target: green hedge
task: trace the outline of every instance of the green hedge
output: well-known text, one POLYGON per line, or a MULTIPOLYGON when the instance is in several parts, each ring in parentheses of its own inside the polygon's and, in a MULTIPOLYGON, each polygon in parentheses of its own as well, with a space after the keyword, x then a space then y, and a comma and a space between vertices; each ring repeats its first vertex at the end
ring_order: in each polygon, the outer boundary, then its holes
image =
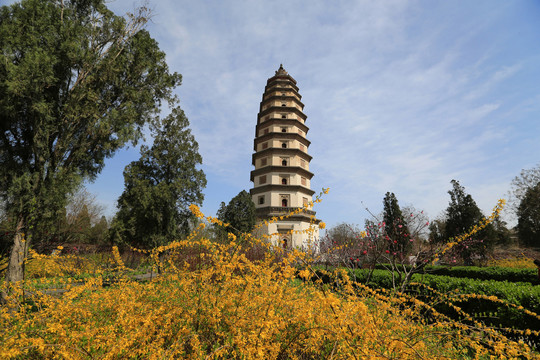
MULTIPOLYGON (((494 296, 511 304, 522 307, 540 315, 540 286, 525 282, 515 282, 488 280, 481 280, 440 275, 424 274, 415 274, 412 279, 412 283, 420 283, 426 285, 442 294, 479 294, 489 296, 494 296)), ((456 297, 452 302, 466 313, 490 326, 527 330, 540 330, 540 320, 527 314, 522 310, 486 299, 471 297, 461 300, 456 297)), ((439 296, 424 286, 414 284, 407 287, 406 292, 431 305, 439 312, 444 314, 457 321, 463 321, 462 316, 453 309, 445 304, 439 296)), ((373 288, 393 289, 391 271, 375 269, 367 285, 373 288)), ((350 271, 351 278, 358 283, 366 284, 369 269, 355 269, 350 271)), ((324 283, 332 285, 338 285, 337 281, 317 270, 324 283)), ((540 338, 532 335, 525 338, 538 349, 540 345, 540 338)), ((506 335, 514 338, 511 333, 506 335)), ((316 280, 316 275, 311 279, 316 280)))
MULTIPOLYGON (((523 269, 496 267, 457 266, 453 267, 445 266, 427 266, 423 269, 423 273, 434 275, 442 275, 460 278, 468 278, 482 280, 511 281, 509 282, 528 282, 534 284, 540 284, 538 277, 538 269, 523 269)), ((386 264, 377 264, 375 269, 385 270, 390 268, 390 265, 386 264)))

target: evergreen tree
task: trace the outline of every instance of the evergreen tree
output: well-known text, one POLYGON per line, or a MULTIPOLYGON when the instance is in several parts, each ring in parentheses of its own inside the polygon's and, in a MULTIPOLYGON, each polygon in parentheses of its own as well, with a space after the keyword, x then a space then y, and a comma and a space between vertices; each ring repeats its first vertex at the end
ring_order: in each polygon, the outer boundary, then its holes
POLYGON ((534 186, 530 187, 522 198, 518 208, 518 226, 517 224, 519 238, 522 243, 529 246, 540 247, 540 181, 534 186))
MULTIPOLYGON (((216 224, 214 224, 213 227, 214 237, 218 240, 222 241, 226 239, 227 237, 227 231, 226 227, 216 224)), ((222 201, 218 210, 216 214, 216 217, 220 220, 224 222, 227 205, 222 201)))
POLYGON ((446 221, 445 216, 442 216, 432 221, 429 225, 429 239, 435 243, 444 243, 447 241, 445 228, 446 226, 446 221))
POLYGON ((410 234, 398 203, 398 201, 394 193, 387 192, 383 200, 384 207, 383 214, 385 232, 389 243, 389 250, 393 253, 399 253, 400 256, 404 255, 411 246, 410 241, 410 234))
MULTIPOLYGON (((458 181, 452 180, 453 189, 448 192, 451 198, 449 205, 446 210, 446 222, 444 228, 446 241, 463 234, 467 232, 480 222, 483 218, 483 214, 470 194, 467 194, 464 187, 460 185, 458 181)), ((490 223, 485 229, 477 233, 461 250, 461 255, 466 264, 471 264, 473 255, 480 255, 485 256, 487 250, 492 247, 496 235, 493 227, 490 223)))
POLYGON ((67 194, 73 191, 83 179, 94 179, 103 167, 105 159, 111 156, 128 142, 135 142, 141 137, 143 125, 159 113, 162 101, 175 103, 176 98, 171 92, 181 79, 180 75, 170 73, 165 62, 165 55, 143 27, 148 19, 149 12, 144 8, 126 19, 115 15, 106 8, 104 0, 24 0, 18 3, 0 8, 0 126, 0 196, 7 204, 7 211, 14 224, 12 245, 6 279, 9 283, 23 280, 25 256, 33 233, 47 222, 56 219, 65 207, 67 194))
POLYGON ((476 224, 481 220, 483 216, 478 206, 470 194, 466 194, 464 187, 461 186, 458 181, 452 180, 453 189, 448 192, 451 198, 449 205, 446 211, 446 219, 445 234, 447 239, 455 237, 467 232, 476 224))
POLYGON ((190 221, 195 219, 188 208, 190 204, 202 204, 203 198, 202 190, 206 185, 206 178, 202 170, 196 168, 202 163, 202 158, 198 152, 198 145, 190 131, 188 119, 178 106, 163 120, 152 125, 154 143, 150 148, 142 145, 140 159, 129 164, 124 171, 125 188, 118 200, 118 211, 112 225, 115 236, 119 236, 121 241, 142 247, 155 247, 187 235, 190 230, 190 221))
POLYGON ((222 202, 217 214, 218 219, 229 224, 229 226, 219 233, 222 238, 227 232, 231 232, 238 236, 242 233, 248 233, 252 231, 256 223, 255 210, 255 204, 253 203, 251 195, 247 191, 243 190, 229 202, 227 206, 222 202))

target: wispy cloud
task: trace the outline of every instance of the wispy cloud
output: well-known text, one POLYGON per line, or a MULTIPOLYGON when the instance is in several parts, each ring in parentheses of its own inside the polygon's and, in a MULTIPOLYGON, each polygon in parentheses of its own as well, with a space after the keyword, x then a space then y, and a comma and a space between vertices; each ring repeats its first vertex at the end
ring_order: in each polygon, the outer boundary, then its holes
MULTIPOLYGON (((211 179, 206 192, 205 211, 214 212, 221 201, 229 201, 228 196, 248 187, 256 117, 266 81, 281 63, 298 81, 310 127, 313 178, 312 187, 331 186, 332 191, 317 213, 331 224, 343 221, 361 223, 366 215, 359 201, 379 211, 385 191, 394 191, 401 203, 413 205, 435 216, 447 206, 451 178, 459 179, 486 212, 506 190, 510 181, 522 167, 536 164, 540 150, 539 124, 540 90, 533 79, 540 79, 540 71, 536 65, 540 57, 540 49, 536 38, 540 25, 527 16, 533 11, 523 4, 461 1, 437 3, 422 1, 265 1, 182 1, 162 0, 153 4, 155 15, 149 29, 166 53, 171 70, 182 72, 184 80, 178 92, 203 156, 205 170, 211 179)), ((127 0, 110 3, 117 12, 131 8, 131 2, 127 0)))

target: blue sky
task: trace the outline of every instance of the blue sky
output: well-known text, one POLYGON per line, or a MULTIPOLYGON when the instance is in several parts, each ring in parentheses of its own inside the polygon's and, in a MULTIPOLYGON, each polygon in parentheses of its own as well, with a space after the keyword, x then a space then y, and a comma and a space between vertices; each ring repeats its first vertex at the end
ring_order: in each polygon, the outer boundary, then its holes
MULTIPOLYGON (((489 213, 499 198, 507 196, 511 181, 522 169, 536 166, 540 160, 540 1, 332 1, 300 0, 296 1, 154 0, 149 3, 154 15, 148 29, 166 53, 170 69, 183 74, 183 83, 177 91, 200 149, 208 182, 203 208, 207 215, 214 215, 220 202, 227 202, 241 190, 251 188, 250 175, 256 117, 266 81, 281 64, 297 80, 308 120, 313 190, 330 187, 330 192, 316 209, 319 218, 331 226, 342 222, 362 224, 369 215, 364 207, 375 213, 382 211, 382 200, 386 191, 395 192, 401 206, 410 205, 434 218, 448 206, 451 179, 459 180, 485 213, 489 213)), ((122 171, 129 162, 138 159, 138 149, 132 148, 119 152, 107 162, 102 174, 88 188, 106 208, 109 215, 114 213, 116 200, 123 190, 122 171)), ((119 15, 131 10, 138 4, 132 0, 108 2, 109 7, 119 15)))

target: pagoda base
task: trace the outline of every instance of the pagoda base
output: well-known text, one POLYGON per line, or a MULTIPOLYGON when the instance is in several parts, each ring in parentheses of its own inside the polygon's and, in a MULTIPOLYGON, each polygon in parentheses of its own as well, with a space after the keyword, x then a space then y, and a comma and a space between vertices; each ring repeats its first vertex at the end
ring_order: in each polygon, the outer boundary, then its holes
POLYGON ((319 247, 319 228, 318 224, 321 220, 315 219, 310 220, 305 217, 295 219, 291 218, 270 223, 265 226, 264 221, 270 222, 271 218, 259 218, 258 222, 261 226, 258 235, 262 235, 268 238, 272 245, 281 247, 287 249, 299 249, 305 251, 312 251, 317 252, 319 247))

